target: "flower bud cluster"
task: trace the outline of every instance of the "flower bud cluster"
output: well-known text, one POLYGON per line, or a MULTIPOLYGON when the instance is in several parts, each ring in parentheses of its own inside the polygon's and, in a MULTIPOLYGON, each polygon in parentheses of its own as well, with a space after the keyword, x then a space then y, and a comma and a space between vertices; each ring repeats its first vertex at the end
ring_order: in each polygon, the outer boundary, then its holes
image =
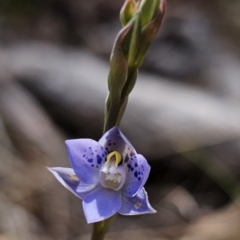
POLYGON ((141 2, 137 2, 134 0, 126 0, 120 12, 120 19, 123 27, 118 34, 115 40, 110 59, 110 70, 108 80, 109 93, 106 104, 105 115, 105 131, 113 127, 116 123, 119 124, 126 108, 128 97, 134 86, 137 78, 138 69, 141 65, 153 39, 155 38, 160 28, 165 9, 166 0, 142 0, 141 2))

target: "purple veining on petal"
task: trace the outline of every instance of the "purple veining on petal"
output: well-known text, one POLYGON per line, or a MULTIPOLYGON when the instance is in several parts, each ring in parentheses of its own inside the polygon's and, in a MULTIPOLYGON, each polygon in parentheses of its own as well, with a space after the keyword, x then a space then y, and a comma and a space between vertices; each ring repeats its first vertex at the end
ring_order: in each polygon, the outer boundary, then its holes
POLYGON ((149 175, 150 169, 150 167, 146 160, 142 155, 138 154, 134 156, 132 162, 127 164, 126 166, 127 172, 127 176, 125 184, 123 187, 122 191, 126 196, 131 197, 135 196, 139 190, 140 189, 144 186, 149 175))
POLYGON ((122 198, 122 205, 119 211, 118 212, 123 215, 135 215, 151 213, 156 213, 156 210, 152 208, 148 200, 148 197, 147 193, 144 188, 143 188, 138 191, 137 195, 131 198, 128 197, 123 195, 122 198))
POLYGON ((101 145, 97 142, 93 140, 89 139, 76 139, 74 140, 67 140, 66 142, 68 153, 69 158, 72 166, 77 175, 81 181, 87 184, 96 184, 98 181, 98 175, 99 169, 104 161, 100 162, 98 157, 99 153, 102 157, 102 159, 106 159, 107 155, 107 153, 105 149, 101 147, 101 145))

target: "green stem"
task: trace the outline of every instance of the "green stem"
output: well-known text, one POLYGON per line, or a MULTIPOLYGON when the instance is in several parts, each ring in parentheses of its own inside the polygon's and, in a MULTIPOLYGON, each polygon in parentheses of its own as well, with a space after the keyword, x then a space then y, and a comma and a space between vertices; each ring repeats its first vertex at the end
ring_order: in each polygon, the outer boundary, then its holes
POLYGON ((121 97, 125 97, 129 95, 129 94, 132 90, 136 82, 137 76, 137 68, 133 67, 129 67, 128 71, 128 75, 127 80, 123 88, 121 95, 121 97))
MULTIPOLYGON (((107 101, 106 108, 110 107, 109 108, 109 109, 110 110, 106 109, 106 118, 104 122, 104 133, 108 131, 110 129, 117 124, 118 120, 118 116, 121 109, 121 105, 125 102, 120 101, 120 103, 113 105, 112 106, 110 102, 108 102, 108 98, 107 101)), ((117 213, 105 220, 97 222, 93 224, 93 229, 91 237, 91 240, 103 240, 110 227, 117 216, 117 213)))
MULTIPOLYGON (((104 123, 104 133, 111 129, 113 127, 119 124, 120 124, 121 120, 126 108, 129 94, 133 88, 135 84, 137 76, 137 68, 134 66, 130 67, 128 67, 128 73, 127 80, 123 89, 122 92, 120 99, 116 100, 111 98, 111 92, 110 92, 106 102, 105 114, 104 123)), ((93 230, 91 238, 91 240, 103 240, 110 227, 112 223, 115 219, 117 215, 118 214, 116 214, 111 217, 107 219, 93 224, 93 230)), ((134 59, 132 59, 131 62, 134 62, 134 59)), ((135 59, 135 54, 134 57, 135 59)))
POLYGON ((124 102, 125 101, 121 101, 116 104, 111 104, 109 108, 107 117, 106 122, 104 128, 104 133, 106 132, 116 125, 117 125, 119 113, 122 105, 124 102))
POLYGON ((91 240, 103 240, 111 225, 117 216, 117 214, 116 214, 111 217, 105 220, 98 222, 94 223, 93 226, 93 230, 91 238, 91 240))
POLYGON ((112 104, 111 93, 108 97, 106 104, 105 114, 104 125, 104 133, 109 130, 113 127, 120 124, 122 118, 124 114, 127 104, 128 96, 135 84, 137 76, 137 69, 135 68, 129 68, 128 71, 128 75, 127 80, 123 89, 122 92, 120 100, 113 103, 112 104))

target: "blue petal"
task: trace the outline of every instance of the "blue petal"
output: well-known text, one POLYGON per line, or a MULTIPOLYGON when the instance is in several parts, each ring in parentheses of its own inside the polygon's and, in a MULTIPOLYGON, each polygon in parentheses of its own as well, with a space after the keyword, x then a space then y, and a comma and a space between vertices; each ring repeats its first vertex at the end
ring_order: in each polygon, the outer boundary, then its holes
POLYGON ((131 144, 123 134, 118 127, 114 127, 105 133, 99 141, 99 142, 108 152, 117 151, 122 154, 123 158, 123 160, 128 159, 132 156, 136 154, 136 152, 134 148, 131 144))
POLYGON ((135 196, 140 189, 144 186, 148 178, 150 170, 150 167, 146 160, 142 155, 138 154, 137 154, 133 156, 132 156, 126 164, 125 162, 126 174, 126 181, 122 189, 122 191, 126 196, 131 197, 135 196))
POLYGON ((69 158, 72 166, 75 172, 81 181, 87 184, 95 184, 99 182, 98 178, 99 170, 101 166, 105 161, 107 154, 106 150, 97 142, 93 140, 89 139, 76 139, 72 140, 67 140, 66 142, 68 153, 69 158))
POLYGON ((80 183, 80 181, 76 175, 72 168, 67 168, 56 167, 52 168, 48 168, 48 169, 56 178, 63 186, 71 192, 78 197, 82 199, 91 191, 97 186, 93 185, 89 185, 82 183, 80 183))
POLYGON ((123 195, 122 198, 122 206, 118 212, 123 215, 135 215, 156 213, 156 210, 152 208, 148 200, 148 196, 147 193, 143 187, 137 194, 137 195, 131 198, 127 197, 123 195))
POLYGON ((87 195, 83 202, 83 208, 86 219, 88 223, 92 223, 96 222, 101 221, 110 217, 116 213, 120 208, 122 204, 121 197, 121 192, 101 187, 98 188, 87 195))

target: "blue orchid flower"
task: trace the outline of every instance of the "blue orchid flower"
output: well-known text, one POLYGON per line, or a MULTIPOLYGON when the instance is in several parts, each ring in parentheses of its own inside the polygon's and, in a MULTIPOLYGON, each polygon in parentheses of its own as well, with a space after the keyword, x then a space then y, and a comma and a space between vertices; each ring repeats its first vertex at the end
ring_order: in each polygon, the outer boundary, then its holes
POLYGON ((150 167, 145 158, 141 155, 137 153, 131 144, 122 133, 118 127, 114 127, 104 134, 98 142, 91 139, 81 139, 67 140, 66 143, 69 157, 72 168, 64 168, 58 167, 48 168, 62 185, 78 197, 83 200, 83 208, 86 219, 88 223, 92 223, 104 220, 118 212, 123 215, 136 215, 156 212, 149 203, 147 194, 143 186, 147 181, 150 171, 150 167))

